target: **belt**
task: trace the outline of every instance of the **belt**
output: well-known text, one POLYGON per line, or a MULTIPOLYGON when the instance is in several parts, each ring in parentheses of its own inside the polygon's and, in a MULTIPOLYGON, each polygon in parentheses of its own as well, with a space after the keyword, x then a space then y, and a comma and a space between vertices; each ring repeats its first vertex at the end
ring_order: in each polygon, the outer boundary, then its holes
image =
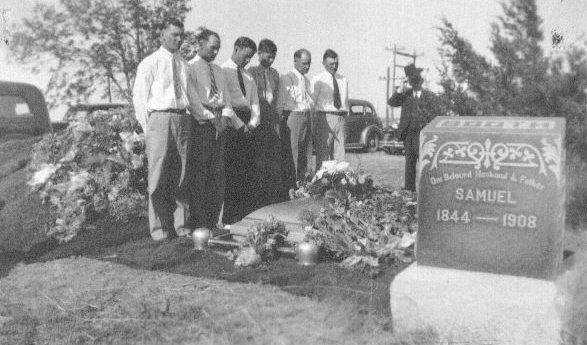
POLYGON ((156 112, 162 112, 173 113, 177 114, 184 115, 188 112, 187 111, 186 109, 182 109, 168 108, 170 109, 156 110, 152 110, 151 113, 156 112))
POLYGON ((316 113, 323 114, 328 114, 340 116, 346 116, 347 114, 347 112, 345 111, 319 111, 316 113))
POLYGON ((233 105, 233 110, 234 112, 245 113, 251 113, 251 109, 247 107, 234 107, 233 105))
POLYGON ((310 111, 296 111, 288 110, 284 110, 283 113, 285 113, 293 115, 305 115, 310 114, 310 111))
POLYGON ((203 107, 208 110, 212 112, 220 111, 225 107, 223 106, 215 106, 217 107, 202 104, 203 107))

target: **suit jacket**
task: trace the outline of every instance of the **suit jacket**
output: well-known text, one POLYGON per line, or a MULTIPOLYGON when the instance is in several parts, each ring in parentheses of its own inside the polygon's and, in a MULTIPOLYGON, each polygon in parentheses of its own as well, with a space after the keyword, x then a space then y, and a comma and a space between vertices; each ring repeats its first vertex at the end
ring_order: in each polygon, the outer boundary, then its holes
POLYGON ((265 85, 264 72, 264 68, 261 65, 253 66, 248 69, 248 72, 251 73, 257 84, 258 97, 261 110, 261 122, 270 122, 268 123, 280 122, 277 113, 277 108, 279 92, 279 86, 280 80, 279 73, 274 69, 270 67, 267 73, 268 81, 268 85, 265 85), (269 103, 265 97, 265 87, 270 86, 273 97, 272 101, 269 103))
POLYGON ((437 96, 432 92, 423 88, 419 99, 415 99, 413 95, 413 90, 409 90, 403 93, 394 93, 388 101, 388 105, 395 107, 402 107, 398 129, 398 136, 401 141, 405 141, 408 135, 419 135, 420 130, 428 124, 437 114, 438 109, 437 105, 437 96))

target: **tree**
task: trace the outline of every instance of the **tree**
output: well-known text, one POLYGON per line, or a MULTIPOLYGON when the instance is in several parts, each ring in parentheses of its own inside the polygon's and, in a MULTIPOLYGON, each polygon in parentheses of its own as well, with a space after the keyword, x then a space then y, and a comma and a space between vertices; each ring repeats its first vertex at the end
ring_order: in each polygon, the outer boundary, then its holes
MULTIPOLYGON (((159 47, 160 25, 166 17, 175 17, 183 22, 190 9, 186 4, 188 0, 167 0, 153 1, 152 6, 141 0, 62 0, 59 7, 37 4, 34 9, 32 17, 24 19, 21 27, 15 29, 11 43, 11 59, 29 66, 36 72, 48 65, 51 76, 46 94, 51 106, 87 101, 88 97, 99 91, 104 98, 110 91, 118 98, 131 102, 133 85, 137 66, 140 61, 159 47)), ((188 37, 194 35, 188 31, 188 37)))
MULTIPOLYGON (((510 116, 561 116, 567 118, 566 138, 569 205, 566 212, 574 226, 582 222, 587 223, 587 107, 587 54, 583 46, 576 45, 564 52, 553 57, 545 57, 541 44, 544 38, 540 25, 542 21, 537 14, 535 0, 512 0, 502 3, 503 14, 491 26, 491 49, 495 62, 491 62, 476 52, 465 38, 461 37, 452 24, 445 18, 439 28, 440 52, 443 63, 440 70, 443 90, 440 96, 446 106, 457 115, 510 116)), ((561 36, 553 37, 553 44, 560 43, 561 36)))

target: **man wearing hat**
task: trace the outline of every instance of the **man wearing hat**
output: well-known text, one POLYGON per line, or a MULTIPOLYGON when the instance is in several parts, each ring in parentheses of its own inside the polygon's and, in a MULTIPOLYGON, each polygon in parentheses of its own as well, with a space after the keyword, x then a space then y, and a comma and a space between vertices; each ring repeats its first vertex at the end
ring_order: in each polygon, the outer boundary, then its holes
POLYGON ((416 191, 416 166, 418 158, 419 148, 419 135, 422 128, 431 121, 439 107, 436 107, 437 99, 436 95, 430 91, 422 89, 423 79, 421 76, 422 68, 416 68, 413 63, 404 67, 406 78, 402 85, 398 87, 396 91, 388 101, 388 105, 394 107, 402 107, 398 132, 399 140, 404 142, 405 160, 405 180, 404 189, 414 192, 416 191))

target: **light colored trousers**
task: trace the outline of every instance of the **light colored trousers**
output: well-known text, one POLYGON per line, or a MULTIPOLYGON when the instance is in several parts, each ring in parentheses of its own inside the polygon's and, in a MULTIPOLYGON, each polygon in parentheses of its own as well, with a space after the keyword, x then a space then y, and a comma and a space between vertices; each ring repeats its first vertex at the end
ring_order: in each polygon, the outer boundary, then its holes
POLYGON ((145 134, 146 150, 148 165, 149 219, 150 233, 153 239, 161 240, 173 235, 173 230, 180 236, 190 234, 187 226, 189 219, 189 181, 186 177, 187 163, 188 165, 187 154, 190 150, 191 117, 186 114, 182 115, 168 112, 152 112, 147 121, 147 129, 145 134))
POLYGON ((346 116, 317 112, 314 119, 315 131, 314 137, 316 142, 314 144, 316 148, 316 169, 320 169, 323 161, 330 160, 345 161, 345 136, 346 116))
POLYGON ((311 121, 310 112, 297 112, 293 111, 289 113, 287 120, 287 127, 289 128, 290 138, 291 152, 295 169, 296 180, 302 179, 309 168, 310 162, 308 160, 308 152, 311 141, 311 121))

